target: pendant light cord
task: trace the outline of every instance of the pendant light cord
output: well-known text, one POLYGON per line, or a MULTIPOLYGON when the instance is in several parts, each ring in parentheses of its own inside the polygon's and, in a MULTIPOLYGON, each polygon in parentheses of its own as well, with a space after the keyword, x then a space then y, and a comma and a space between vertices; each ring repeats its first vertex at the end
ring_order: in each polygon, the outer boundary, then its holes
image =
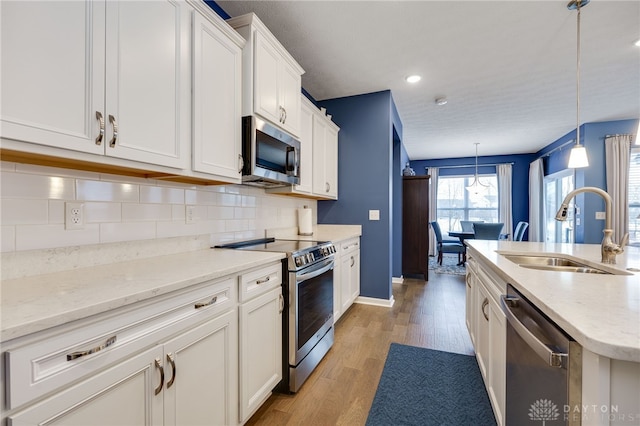
POLYGON ((576 76, 576 117, 577 128, 576 133, 576 145, 580 146, 580 54, 581 50, 580 45, 580 10, 581 0, 576 0, 577 14, 577 35, 576 76))

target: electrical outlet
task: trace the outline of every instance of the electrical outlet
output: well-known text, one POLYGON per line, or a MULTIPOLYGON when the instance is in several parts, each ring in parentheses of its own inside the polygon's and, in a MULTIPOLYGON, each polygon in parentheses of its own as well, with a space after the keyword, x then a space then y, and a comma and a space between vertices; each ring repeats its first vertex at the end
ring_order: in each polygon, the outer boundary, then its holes
POLYGON ((595 215, 595 219, 598 220, 605 220, 606 216, 605 212, 596 212, 595 215))
POLYGON ((380 220, 380 211, 378 210, 369 210, 369 220, 373 221, 377 221, 380 220))
POLYGON ((185 223, 188 224, 194 224, 196 221, 196 206, 194 205, 186 205, 185 208, 185 223))
POLYGON ((78 229, 84 229, 84 204, 75 202, 65 202, 65 229, 69 230, 78 229))

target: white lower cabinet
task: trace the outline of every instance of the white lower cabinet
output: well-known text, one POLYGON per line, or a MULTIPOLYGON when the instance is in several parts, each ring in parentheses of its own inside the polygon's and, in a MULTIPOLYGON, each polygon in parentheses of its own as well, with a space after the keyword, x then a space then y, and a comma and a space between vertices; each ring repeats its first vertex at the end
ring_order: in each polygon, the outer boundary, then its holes
POLYGON ((466 322, 475 351, 477 360, 496 419, 498 425, 504 425, 506 391, 506 317, 501 308, 499 302, 500 295, 506 293, 506 283, 484 269, 471 255, 468 260, 467 272, 466 313, 466 322))
POLYGON ((336 243, 337 249, 334 272, 334 323, 341 317, 354 302, 360 293, 360 240, 358 236, 347 240, 336 243))
POLYGON ((164 425, 227 425, 236 423, 237 385, 237 312, 234 310, 201 325, 183 334, 164 344, 164 359, 165 385, 162 391, 164 398, 164 425))
POLYGON ((282 265, 280 263, 242 275, 240 279, 240 293, 241 303, 239 307, 240 337, 239 353, 240 365, 239 373, 240 399, 240 423, 246 422, 271 394, 272 390, 282 380, 282 314, 284 306, 284 300, 282 294, 282 265))
POLYGON ((9 417, 8 424, 14 426, 23 426, 41 424, 64 425, 75 425, 79 426, 108 423, 112 425, 162 425, 162 395, 155 395, 155 388, 161 383, 155 360, 161 360, 163 355, 162 347, 154 347, 114 366, 40 403, 34 405, 9 417))

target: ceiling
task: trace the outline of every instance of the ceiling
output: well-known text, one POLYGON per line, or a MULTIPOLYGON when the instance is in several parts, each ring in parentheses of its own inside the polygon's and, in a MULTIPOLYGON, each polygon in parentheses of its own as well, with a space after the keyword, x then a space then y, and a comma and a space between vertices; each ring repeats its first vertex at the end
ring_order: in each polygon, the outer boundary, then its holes
MULTIPOLYGON (((318 101, 391 89, 403 125, 402 141, 411 160, 474 156, 477 142, 480 156, 534 153, 576 128, 576 94, 577 12, 566 8, 567 1, 318 1, 299 0, 295 1, 216 1, 231 17, 254 11, 305 70, 302 80, 303 88, 318 101), (406 83, 405 76, 420 74, 423 79, 415 84, 406 83), (448 103, 442 107, 434 104, 437 97, 446 97, 448 103)), ((581 13, 580 123, 640 118, 640 48, 633 44, 640 39, 640 1, 592 0, 581 13)))

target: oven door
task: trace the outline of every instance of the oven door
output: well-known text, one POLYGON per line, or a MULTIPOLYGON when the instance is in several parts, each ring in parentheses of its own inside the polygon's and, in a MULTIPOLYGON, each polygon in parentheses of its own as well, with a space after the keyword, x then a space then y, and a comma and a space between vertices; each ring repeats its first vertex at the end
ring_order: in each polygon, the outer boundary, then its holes
POLYGON ((333 288, 334 258, 331 257, 297 272, 291 272, 289 288, 289 365, 296 366, 306 356, 333 326, 333 288))

